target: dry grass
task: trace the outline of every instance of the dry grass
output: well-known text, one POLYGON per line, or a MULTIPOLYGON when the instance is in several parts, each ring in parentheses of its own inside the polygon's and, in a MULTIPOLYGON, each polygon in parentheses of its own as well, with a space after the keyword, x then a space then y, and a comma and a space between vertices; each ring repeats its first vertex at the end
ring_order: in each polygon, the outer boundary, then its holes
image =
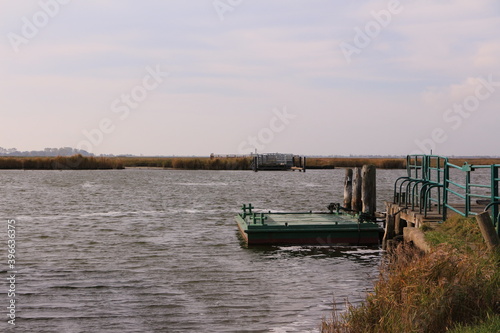
MULTIPOLYGON (((500 164, 500 158, 466 158, 468 159, 460 158, 449 158, 448 161, 453 164, 458 166, 462 166, 465 162, 472 165, 485 165, 500 164)), ((431 167, 437 167, 437 160, 432 158, 431 163, 431 167)), ((441 158, 439 167, 442 168, 444 167, 444 159, 443 161, 441 158)), ((422 164, 422 160, 416 160, 417 164, 420 165, 422 164)), ((415 160, 413 158, 412 163, 415 163, 415 160)))
POLYGON ((246 157, 233 157, 229 158, 174 158, 172 162, 172 168, 177 169, 200 170, 250 170, 251 163, 251 159, 246 157))
POLYGON ((391 252, 382 266, 379 280, 375 286, 374 292, 369 294, 363 304, 357 307, 350 306, 344 315, 335 314, 328 320, 324 320, 321 326, 321 333, 346 332, 444 332, 460 325, 465 326, 485 321, 489 318, 496 318, 500 313, 500 259, 498 254, 488 254, 482 241, 476 238, 478 226, 472 223, 462 228, 459 221, 453 221, 448 225, 437 231, 447 235, 434 237, 435 245, 431 253, 424 256, 408 246, 400 246, 391 252), (461 238, 472 229, 474 234, 464 242, 461 238))
POLYGON ((167 157, 163 158, 143 157, 125 157, 120 159, 125 167, 152 167, 167 168, 191 170, 250 170, 251 159, 247 157, 224 157, 220 158, 198 157, 172 157, 174 158, 167 157))
POLYGON ((0 157, 0 169, 43 169, 47 170, 56 169, 122 169, 125 167, 152 167, 194 170, 250 170, 251 158, 197 158, 193 157, 181 158, 160 158, 138 157, 85 157, 78 155, 69 157, 0 157))
POLYGON ((163 168, 172 168, 172 162, 173 158, 149 157, 117 157, 125 167, 130 167, 163 168))
POLYGON ((406 168, 406 159, 402 158, 344 158, 307 158, 307 168, 314 169, 330 169, 340 167, 361 167, 367 164, 371 164, 380 169, 402 169, 406 168))
MULTIPOLYGON (((74 157, 82 155, 76 155, 71 157, 0 157, 0 169, 44 169, 79 168, 100 169, 132 167, 170 168, 196 170, 250 170, 251 162, 251 157, 221 157, 217 158, 201 157, 74 157)), ((404 169, 406 166, 406 158, 342 158, 307 158, 307 169, 328 169, 350 167, 361 167, 366 164, 371 164, 380 169, 404 169)), ((479 165, 500 164, 500 159, 469 159, 468 163, 479 165)), ((465 160, 457 159, 452 159, 451 162, 458 165, 462 165, 465 160)))
POLYGON ((37 169, 46 170, 57 170, 70 169, 74 170, 93 169, 123 169, 123 165, 116 159, 100 157, 85 157, 81 155, 76 155, 68 157, 60 157, 62 156, 54 157, 0 157, 0 169, 24 169, 33 170, 37 169))
MULTIPOLYGON (((230 157, 226 158, 192 157, 164 158, 147 158, 127 157, 122 159, 123 166, 130 167, 142 166, 145 167, 159 167, 179 169, 202 170, 250 170, 252 159, 249 157, 230 157)), ((405 169, 406 159, 386 158, 307 158, 307 169, 332 169, 336 167, 361 167, 366 164, 372 164, 381 169, 405 169)))
POLYGON ((500 158, 480 158, 462 159, 458 159, 452 158, 448 160, 455 165, 463 165, 466 161, 468 164, 477 165, 483 165, 500 164, 500 158))

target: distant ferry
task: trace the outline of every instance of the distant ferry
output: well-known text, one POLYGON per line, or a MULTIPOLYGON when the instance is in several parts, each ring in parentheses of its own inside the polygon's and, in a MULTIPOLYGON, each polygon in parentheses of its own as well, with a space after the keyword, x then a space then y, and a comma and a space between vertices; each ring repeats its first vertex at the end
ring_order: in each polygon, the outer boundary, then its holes
POLYGON ((306 157, 297 155, 289 154, 273 153, 268 154, 253 154, 252 165, 252 170, 256 171, 282 171, 293 170, 306 171, 306 157))

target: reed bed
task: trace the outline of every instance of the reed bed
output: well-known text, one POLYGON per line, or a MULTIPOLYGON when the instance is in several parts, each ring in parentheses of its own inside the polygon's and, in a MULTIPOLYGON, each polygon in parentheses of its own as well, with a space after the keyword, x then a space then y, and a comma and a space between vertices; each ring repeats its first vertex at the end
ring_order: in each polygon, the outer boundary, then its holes
POLYGON ((117 159, 101 157, 88 157, 80 155, 73 155, 75 156, 64 157, 60 156, 56 157, 0 157, 0 169, 14 169, 37 170, 82 170, 105 169, 123 169, 123 165, 117 159))
MULTIPOLYGON (((448 158, 448 161, 453 164, 458 166, 462 166, 466 162, 471 165, 485 165, 500 164, 500 158, 448 158)), ((431 167, 438 167, 436 159, 432 159, 431 162, 431 167)), ((422 161, 421 159, 416 161, 412 158, 412 163, 418 162, 417 163, 418 165, 422 165, 422 161)), ((440 160, 439 168, 443 168, 444 166, 444 160, 440 160)))
POLYGON ((134 167, 155 168, 172 168, 172 164, 173 158, 153 157, 116 157, 120 160, 124 167, 134 167))
POLYGON ((464 164, 466 161, 468 164, 477 165, 483 165, 500 164, 500 158, 480 158, 460 159, 453 158, 449 159, 449 161, 454 164, 459 166, 464 164))
POLYGON ((173 159, 172 164, 172 168, 177 169, 200 170, 251 170, 251 159, 246 157, 232 157, 230 158, 177 158, 173 159))
MULTIPOLYGON (((125 167, 153 167, 197 170, 251 170, 252 157, 223 157, 219 158, 199 157, 170 157, 166 158, 132 157, 121 158, 122 162, 125 167)), ((388 169, 404 169, 406 164, 406 160, 402 158, 399 159, 395 158, 307 158, 307 169, 333 169, 337 167, 361 167, 365 164, 374 164, 377 168, 388 169)))
MULTIPOLYGON (((83 157, 81 154, 68 157, 0 157, 0 169, 116 169, 120 169, 126 167, 134 167, 197 170, 251 170, 251 165, 252 161, 251 157, 220 157, 216 158, 204 157, 83 157)), ((334 158, 307 158, 307 169, 328 169, 352 167, 361 167, 366 164, 371 164, 380 169, 404 169, 406 166, 406 158, 348 158, 336 157, 334 158)), ((479 165, 500 164, 500 159, 469 159, 468 163, 479 165)), ((451 159, 452 163, 459 165, 463 164, 465 160, 459 159, 451 159)))
POLYGON ((186 157, 146 158, 126 157, 121 159, 122 164, 126 167, 149 167, 173 169, 194 170, 251 170, 251 158, 247 157, 224 157, 220 158, 198 157, 186 157))
POLYGON ((359 307, 349 306, 346 312, 341 314, 334 312, 331 318, 323 320, 321 327, 321 333, 356 332, 430 332, 467 332, 476 325, 492 332, 500 332, 500 256, 496 253, 488 253, 480 235, 478 226, 473 220, 453 219, 444 223, 443 227, 429 235, 433 248, 430 254, 424 255, 409 246, 401 245, 388 254, 380 269, 380 276, 373 292, 368 294, 364 302, 359 307))
POLYGON ((339 167, 343 168, 346 167, 362 167, 363 165, 370 164, 375 165, 376 168, 383 169, 402 169, 406 168, 406 158, 349 158, 307 158, 307 168, 312 169, 331 169, 339 167))

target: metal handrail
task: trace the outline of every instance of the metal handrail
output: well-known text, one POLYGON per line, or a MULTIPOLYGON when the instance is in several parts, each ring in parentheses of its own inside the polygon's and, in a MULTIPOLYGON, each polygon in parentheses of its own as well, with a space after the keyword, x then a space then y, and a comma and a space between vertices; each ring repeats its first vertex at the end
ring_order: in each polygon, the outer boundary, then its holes
POLYGON ((398 178, 394 183, 394 203, 403 204, 414 210, 417 205, 420 212, 427 216, 427 212, 432 209, 432 204, 437 204, 438 211, 445 221, 448 210, 455 212, 463 216, 468 216, 476 214, 472 209, 471 199, 489 199, 491 203, 487 207, 492 209, 492 218, 500 236, 500 195, 499 187, 500 179, 499 175, 500 165, 473 165, 466 163, 461 166, 453 164, 445 157, 437 155, 408 155, 406 159, 407 163, 407 176, 398 178), (490 169, 490 179, 485 183, 478 184, 471 181, 471 174, 478 169, 490 169), (460 172, 452 178, 463 176, 465 181, 461 182, 450 178, 450 170, 456 170, 460 172), (457 199, 463 203, 465 208, 460 208, 454 203, 457 199), (437 189, 434 196, 433 189, 437 189))
POLYGON ((484 209, 485 212, 489 210, 489 208, 493 206, 494 205, 500 205, 500 201, 495 201, 497 202, 490 202, 484 209))
MULTIPOLYGON (((435 185, 429 185, 424 194, 424 202, 430 201, 432 202, 433 201, 438 203, 438 213, 442 213, 442 210, 443 206, 440 200, 441 197, 439 193, 438 194, 438 199, 433 199, 429 197, 429 192, 430 194, 431 189, 435 188, 439 188, 437 189, 444 187, 443 185, 437 184, 435 185)), ((425 205, 424 212, 424 217, 427 217, 428 205, 425 205)), ((420 210, 420 214, 422 211, 423 210, 420 210)))
POLYGON ((405 179, 403 180, 407 180, 410 178, 408 177, 401 177, 397 178, 394 184, 393 199, 393 203, 397 203, 400 204, 401 202, 401 196, 398 197, 398 193, 401 194, 401 185, 400 187, 400 191, 398 192, 397 189, 397 185, 400 180, 405 179))

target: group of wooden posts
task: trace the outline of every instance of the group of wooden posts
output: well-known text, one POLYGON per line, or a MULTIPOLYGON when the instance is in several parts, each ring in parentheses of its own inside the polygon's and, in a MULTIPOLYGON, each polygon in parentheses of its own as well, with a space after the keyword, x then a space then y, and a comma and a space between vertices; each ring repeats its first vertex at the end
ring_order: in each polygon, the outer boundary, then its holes
POLYGON ((364 165, 362 168, 346 169, 344 184, 344 198, 343 207, 348 211, 352 211, 356 213, 363 213, 370 217, 374 217, 376 209, 376 169, 374 165, 364 165))
MULTIPOLYGON (((376 167, 373 165, 365 165, 361 168, 357 167, 353 169, 349 168, 345 169, 344 188, 344 199, 343 206, 345 210, 356 213, 363 214, 366 219, 371 220, 375 220, 376 216, 376 167)), ((383 238, 383 247, 386 248, 388 240, 395 236, 389 232, 387 228, 383 238)), ((393 228, 389 230, 394 230, 393 228)))

